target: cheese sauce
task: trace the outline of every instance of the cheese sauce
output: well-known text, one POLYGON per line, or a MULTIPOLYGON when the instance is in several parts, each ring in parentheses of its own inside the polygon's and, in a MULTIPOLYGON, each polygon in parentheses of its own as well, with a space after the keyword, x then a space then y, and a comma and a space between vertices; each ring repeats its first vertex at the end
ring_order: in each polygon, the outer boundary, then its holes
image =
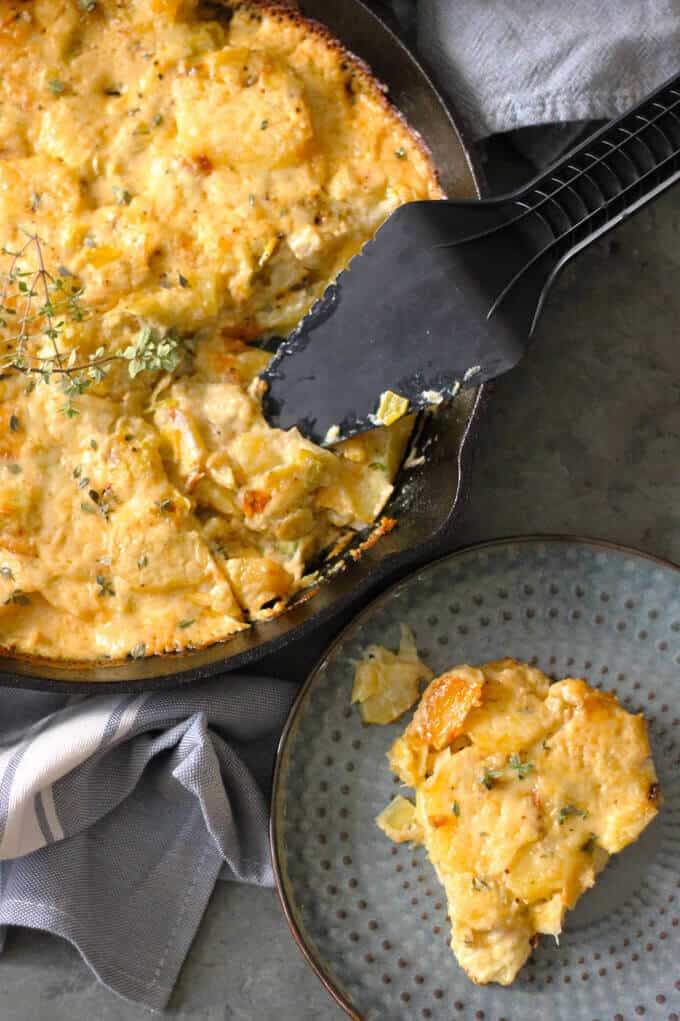
POLYGON ((0 313, 0 645, 18 652, 80 659, 140 656, 217 641, 270 613, 309 581, 305 566, 314 555, 375 519, 389 497, 410 427, 408 420, 323 451, 293 431, 270 430, 248 386, 270 357, 249 342, 262 336, 286 334, 392 210, 405 201, 440 196, 431 161, 364 69, 320 29, 285 11, 245 3, 206 12, 176 0, 0 0, 0 237, 4 291, 0 313), (52 370, 49 383, 35 370, 52 370))

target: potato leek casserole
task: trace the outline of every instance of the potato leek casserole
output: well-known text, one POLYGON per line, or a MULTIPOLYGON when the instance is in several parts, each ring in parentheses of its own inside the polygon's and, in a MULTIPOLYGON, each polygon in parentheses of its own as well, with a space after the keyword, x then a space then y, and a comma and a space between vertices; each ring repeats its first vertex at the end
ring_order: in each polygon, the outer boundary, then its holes
MULTIPOLYGON (((508 658, 477 667, 457 666, 430 681, 409 724, 387 754, 392 769, 405 785, 414 789, 415 800, 397 795, 376 821, 391 840, 423 843, 446 891, 451 925, 451 946, 460 964, 475 983, 511 984, 541 934, 560 935, 565 914, 591 885, 610 857, 638 838, 657 813, 662 802, 643 716, 628 713, 611 694, 592 688, 584 680, 570 678, 554 683, 540 670, 508 658)), ((390 723, 418 699, 417 682, 432 673, 419 661, 411 636, 396 655, 375 645, 357 667, 353 696, 367 722, 390 723)))
POLYGON ((3 246, 0 321, 0 645, 17 653, 81 659, 134 657, 211 643, 247 626, 251 619, 275 612, 310 580, 306 568, 313 557, 376 519, 389 496, 410 427, 408 420, 326 450, 265 424, 252 382, 270 357, 253 340, 286 333, 394 208, 406 201, 440 195, 432 166, 419 141, 388 104, 368 72, 321 29, 280 8, 250 2, 204 9, 176 0, 0 0, 0 242, 3 246))

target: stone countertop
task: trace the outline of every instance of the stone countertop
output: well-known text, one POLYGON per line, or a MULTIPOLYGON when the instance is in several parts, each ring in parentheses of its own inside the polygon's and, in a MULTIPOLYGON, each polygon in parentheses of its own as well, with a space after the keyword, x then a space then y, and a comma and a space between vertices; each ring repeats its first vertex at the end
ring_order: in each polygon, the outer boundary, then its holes
MULTIPOLYGON (((676 189, 568 266, 548 302, 531 355, 514 373, 496 384, 482 421, 467 502, 459 521, 458 540, 461 545, 505 535, 541 532, 561 532, 610 539, 680 562, 680 470, 680 352, 676 331, 680 315, 680 190, 676 189)), ((345 1016, 326 994, 290 937, 274 892, 219 883, 174 995, 168 1016, 180 1021, 262 1021, 275 1015, 278 1021, 338 1021, 345 1016)), ((142 1008, 123 1002, 101 987, 70 945, 45 934, 11 930, 0 963, 0 1015, 4 1021, 133 1021, 148 1015, 142 1008)), ((313 642, 290 647, 284 656, 264 665, 264 671, 302 679, 342 620, 313 642)))

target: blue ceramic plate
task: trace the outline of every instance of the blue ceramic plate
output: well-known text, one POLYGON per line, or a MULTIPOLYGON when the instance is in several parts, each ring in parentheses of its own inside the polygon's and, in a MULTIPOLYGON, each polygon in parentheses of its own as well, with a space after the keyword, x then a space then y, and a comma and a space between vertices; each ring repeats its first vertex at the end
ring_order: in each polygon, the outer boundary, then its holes
POLYGON ((274 788, 272 843, 280 895, 295 938, 322 981, 351 1016, 362 1021, 410 1021, 414 1019, 504 1021, 680 1021, 680 569, 629 550, 595 542, 555 538, 500 541, 463 551, 414 573, 374 602, 345 630, 307 682, 295 706, 282 739, 274 788), (400 621, 411 624, 420 652, 436 673, 458 662, 476 663, 511 656, 534 663, 553 677, 583 676, 593 685, 614 690, 624 706, 647 717, 654 756, 666 805, 638 842, 611 860, 595 886, 570 913, 559 946, 545 936, 512 987, 474 986, 458 966, 449 948, 445 897, 422 848, 393 844, 375 827, 374 818, 397 791, 384 754, 404 724, 363 726, 356 708, 349 708, 354 662, 375 641, 396 649, 400 621))

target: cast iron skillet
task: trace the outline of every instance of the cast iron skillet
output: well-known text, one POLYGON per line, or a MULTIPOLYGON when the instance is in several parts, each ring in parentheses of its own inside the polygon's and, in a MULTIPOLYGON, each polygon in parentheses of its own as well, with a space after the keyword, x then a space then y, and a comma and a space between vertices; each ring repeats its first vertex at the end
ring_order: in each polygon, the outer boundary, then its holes
MULTIPOLYGON (((385 514, 397 520, 398 526, 355 560, 347 555, 347 568, 331 573, 311 599, 301 599, 278 618, 257 624, 225 641, 206 648, 114 664, 55 663, 35 658, 0 657, 0 685, 82 693, 160 688, 197 680, 251 663, 275 651, 292 638, 298 638, 380 586, 403 569, 449 551, 455 515, 462 496, 462 482, 473 425, 478 416, 483 394, 481 388, 463 393, 424 424, 414 448, 415 460, 422 450, 425 454, 423 463, 402 471, 385 514)), ((471 158, 452 115, 421 65, 381 18, 360 0, 346 0, 332 4, 325 0, 299 0, 301 13, 326 25, 345 46, 368 64, 378 80, 386 85, 391 100, 424 139, 431 152, 445 192, 458 197, 479 197, 477 177, 471 158)))

